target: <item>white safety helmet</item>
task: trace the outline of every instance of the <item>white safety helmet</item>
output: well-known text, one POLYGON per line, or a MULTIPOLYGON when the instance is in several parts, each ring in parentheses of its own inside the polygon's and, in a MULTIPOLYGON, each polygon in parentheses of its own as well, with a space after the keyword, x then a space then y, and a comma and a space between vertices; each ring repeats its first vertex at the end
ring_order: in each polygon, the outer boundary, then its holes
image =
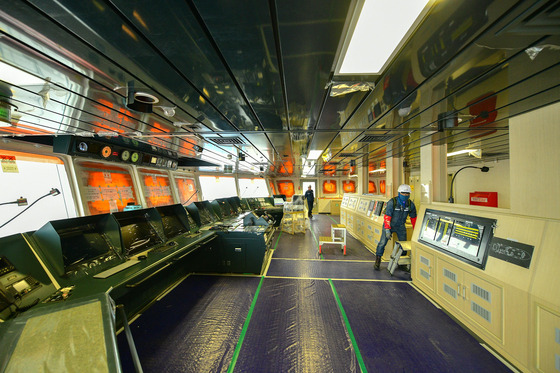
POLYGON ((411 193, 411 187, 407 184, 403 184, 398 187, 398 192, 401 193, 411 193))

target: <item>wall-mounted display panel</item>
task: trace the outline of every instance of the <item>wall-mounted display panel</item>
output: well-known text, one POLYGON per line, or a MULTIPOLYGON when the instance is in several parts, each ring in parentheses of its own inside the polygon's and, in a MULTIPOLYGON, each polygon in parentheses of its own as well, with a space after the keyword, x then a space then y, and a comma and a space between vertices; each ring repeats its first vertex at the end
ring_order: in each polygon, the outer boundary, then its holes
POLYGON ((355 211, 356 208, 358 203, 358 197, 349 197, 348 204, 348 209, 355 211))
POLYGON ((493 231, 496 225, 496 220, 474 216, 427 209, 424 218, 419 235, 419 241, 463 261, 479 268, 484 269, 488 254, 489 243, 493 235, 493 231))

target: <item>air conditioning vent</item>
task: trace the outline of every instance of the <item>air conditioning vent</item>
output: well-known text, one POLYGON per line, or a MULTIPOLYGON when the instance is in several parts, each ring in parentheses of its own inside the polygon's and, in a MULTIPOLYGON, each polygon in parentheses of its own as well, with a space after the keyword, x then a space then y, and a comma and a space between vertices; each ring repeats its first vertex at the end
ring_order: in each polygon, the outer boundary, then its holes
POLYGON ((222 145, 243 145, 245 144, 241 138, 239 137, 217 137, 213 138, 206 138, 206 140, 214 142, 215 144, 222 145))
POLYGON ((396 136, 394 135, 366 135, 360 139, 359 142, 364 143, 382 142, 386 142, 394 138, 396 136))
POLYGON ((429 272, 425 271, 424 269, 420 269, 420 275, 427 279, 428 280, 430 280, 430 276, 429 272))
POLYGON ((429 259, 425 257, 420 255, 420 262, 429 267, 430 265, 430 261, 429 259))
POLYGON ((484 300, 490 303, 491 303, 491 293, 483 288, 478 286, 475 284, 470 284, 472 285, 471 288, 472 293, 478 296, 484 300))
POLYGON ((471 310, 475 313, 482 317, 482 318, 490 323, 491 323, 491 312, 483 307, 472 301, 471 302, 471 310))
POLYGON ((445 292, 451 296, 455 299, 457 299, 457 293, 455 289, 446 284, 444 284, 443 287, 444 292, 445 292))
POLYGON ((454 282, 457 282, 456 275, 456 274, 449 270, 445 268, 443 268, 443 273, 444 277, 445 277, 449 279, 454 282))

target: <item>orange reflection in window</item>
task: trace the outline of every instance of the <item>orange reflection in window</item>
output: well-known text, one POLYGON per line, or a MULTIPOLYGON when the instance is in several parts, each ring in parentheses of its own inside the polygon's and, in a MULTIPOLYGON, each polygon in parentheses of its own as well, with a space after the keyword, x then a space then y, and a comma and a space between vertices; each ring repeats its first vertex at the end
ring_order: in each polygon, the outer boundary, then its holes
POLYGON ((351 180, 345 180, 342 182, 343 186, 343 191, 346 193, 355 193, 356 191, 356 186, 355 181, 351 180))
POLYGON ((293 173, 293 163, 290 161, 284 161, 281 165, 279 172, 279 173, 284 174, 292 175, 293 173))
POLYGON ((284 181, 279 181, 277 182, 278 186, 278 189, 280 193, 286 195, 286 198, 291 198, 295 193, 294 185, 292 181, 286 180, 284 181))
POLYGON ((196 191, 195 184, 193 179, 175 177, 176 182, 179 193, 180 201, 183 205, 187 200, 189 203, 193 202, 198 201, 198 197, 196 191))
POLYGON ((337 192, 337 185, 336 180, 325 180, 323 183, 323 194, 336 194, 337 192))
POLYGON ((377 193, 377 190, 375 182, 370 180, 368 184, 368 193, 375 194, 377 193))
POLYGON ((170 186, 169 178, 165 175, 160 175, 156 173, 150 174, 143 174, 144 191, 147 204, 148 207, 154 207, 173 204, 174 203, 170 186))
POLYGON ((336 166, 332 164, 328 163, 323 166, 323 171, 324 175, 326 175, 331 176, 335 174, 336 170, 336 166))
POLYGON ((386 189, 385 184, 385 180, 381 180, 379 183, 380 194, 385 194, 386 189))
POLYGON ((84 199, 87 203, 89 211, 91 215, 120 211, 129 203, 136 204, 136 194, 131 175, 124 169, 118 167, 110 166, 89 162, 82 163, 82 167, 96 167, 96 169, 84 169, 82 172, 83 191, 84 199))

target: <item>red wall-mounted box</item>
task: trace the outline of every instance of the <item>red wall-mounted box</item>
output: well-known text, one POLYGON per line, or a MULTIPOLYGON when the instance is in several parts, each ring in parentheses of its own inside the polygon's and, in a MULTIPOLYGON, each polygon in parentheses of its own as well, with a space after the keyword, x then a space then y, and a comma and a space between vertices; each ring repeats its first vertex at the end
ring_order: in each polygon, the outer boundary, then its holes
POLYGON ((480 192, 476 191, 478 192, 473 192, 469 193, 469 204, 472 205, 484 206, 493 207, 498 207, 498 192, 480 192))

